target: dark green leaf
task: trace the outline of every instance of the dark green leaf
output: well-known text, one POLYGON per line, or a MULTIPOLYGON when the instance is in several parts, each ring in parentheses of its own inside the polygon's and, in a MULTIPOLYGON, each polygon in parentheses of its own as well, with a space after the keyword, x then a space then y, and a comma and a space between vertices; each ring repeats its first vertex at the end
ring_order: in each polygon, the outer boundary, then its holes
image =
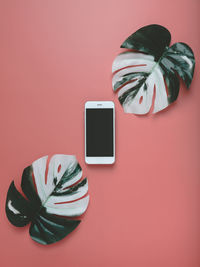
POLYGON ((48 214, 47 214, 43 209, 34 220, 31 224, 31 226, 29 232, 32 239, 37 242, 45 245, 54 243, 62 239, 70 233, 78 226, 81 221, 79 220, 70 220, 60 217, 48 214))
POLYGON ((192 81, 195 64, 194 55, 191 48, 186 43, 176 43, 170 47, 169 46, 171 37, 169 31, 161 25, 149 25, 140 29, 127 38, 121 47, 134 50, 135 51, 128 51, 117 56, 113 63, 113 91, 119 90, 118 98, 126 113, 144 114, 148 113, 153 102, 153 95, 155 95, 153 114, 165 108, 178 98, 180 84, 178 75, 181 77, 188 89, 192 81))
POLYGON ((82 174, 81 168, 77 161, 75 156, 67 155, 55 155, 50 159, 48 172, 46 173, 47 156, 41 158, 35 161, 32 165, 25 168, 22 175, 21 188, 27 199, 20 194, 15 187, 14 182, 11 183, 8 191, 6 205, 6 213, 9 220, 14 226, 24 226, 31 222, 30 230, 30 234, 33 240, 42 244, 49 244, 57 242, 66 236, 77 227, 81 220, 66 219, 57 215, 72 217, 82 215, 87 208, 89 201, 89 196, 87 195, 88 187, 87 178, 81 180, 82 174), (47 182, 45 175, 47 175, 47 182))
POLYGON ((7 194, 6 207, 6 213, 7 217, 12 224, 18 227, 21 227, 26 225, 30 222, 32 215, 32 207, 29 201, 26 200, 17 190, 14 184, 14 181, 13 181, 10 186, 7 194))
POLYGON ((24 169, 22 176, 21 187, 23 191, 26 196, 30 201, 31 202, 34 209, 37 210, 38 210, 39 206, 40 208, 42 204, 40 199, 36 191, 35 186, 34 184, 32 174, 33 176, 33 170, 32 166, 28 166, 28 167, 24 169))
POLYGON ((178 74, 182 79, 183 79, 188 89, 192 81, 194 71, 195 63, 194 55, 191 48, 186 44, 182 43, 176 43, 170 47, 164 54, 162 58, 160 60, 160 64, 164 65, 169 71, 173 70, 177 72, 178 74))
POLYGON ((164 27, 159 25, 153 24, 141 28, 134 33, 125 40, 121 47, 122 48, 132 49, 147 53, 152 55, 155 56, 155 60, 157 61, 163 53, 165 49, 169 46, 171 39, 171 35, 169 31, 164 27))

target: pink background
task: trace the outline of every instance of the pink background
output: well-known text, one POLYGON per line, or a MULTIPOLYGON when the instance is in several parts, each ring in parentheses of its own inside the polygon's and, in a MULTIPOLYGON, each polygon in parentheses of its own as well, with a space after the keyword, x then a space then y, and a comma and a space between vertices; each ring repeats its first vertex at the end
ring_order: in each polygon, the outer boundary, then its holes
POLYGON ((54 1, 0 0, 0 95, 1 147, 0 151, 1 173, 0 205, 1 210, 0 231, 0 244, 1 248, 0 265, 4 267, 61 266, 77 267, 81 266, 170 267, 200 267, 200 165, 199 161, 200 135, 199 113, 200 85, 198 77, 199 67, 199 18, 200 4, 199 0, 147 1, 122 0, 80 1, 58 0, 54 1), (139 28, 150 23, 161 24, 169 29, 172 35, 172 43, 180 41, 185 42, 191 46, 196 56, 196 70, 190 91, 187 91, 182 83, 178 101, 165 111, 158 114, 140 117, 124 113, 111 87, 111 65, 116 55, 122 51, 119 47, 126 37, 139 28), (88 178, 91 199, 89 207, 79 227, 65 239, 58 243, 44 247, 30 240, 27 227, 17 229, 8 222, 4 210, 7 191, 13 178, 19 188, 23 168, 42 156, 55 153, 75 154, 88 178), (84 126, 83 119, 84 103, 88 100, 113 100, 116 105, 116 164, 112 166, 86 166, 84 162, 84 126))

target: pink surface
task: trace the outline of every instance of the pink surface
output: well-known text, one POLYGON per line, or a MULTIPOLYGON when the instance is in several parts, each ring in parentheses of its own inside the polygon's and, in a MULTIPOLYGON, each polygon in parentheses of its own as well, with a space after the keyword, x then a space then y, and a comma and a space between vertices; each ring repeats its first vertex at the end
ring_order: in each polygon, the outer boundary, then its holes
POLYGON ((198 77, 199 67, 199 16, 200 2, 196 0, 152 1, 117 0, 85 1, 53 1, 1 0, 0 5, 0 89, 1 148, 0 152, 1 168, 1 182, 0 205, 1 212, 0 229, 0 240, 1 248, 0 265, 4 267, 62 266, 77 267, 81 266, 136 267, 200 267, 200 166, 199 162, 200 134, 199 115, 200 85, 198 77), (169 29, 172 35, 172 43, 179 41, 188 43, 192 48, 196 56, 196 69, 190 92, 182 84, 178 101, 165 111, 158 114, 141 117, 125 114, 111 88, 111 65, 116 55, 122 51, 119 47, 126 37, 139 28, 150 23, 161 24, 169 29), (56 244, 44 247, 32 241, 29 236, 28 227, 17 229, 8 222, 4 210, 6 195, 10 183, 13 178, 19 188, 23 168, 41 156, 55 153, 75 154, 88 178, 91 202, 80 226, 65 239, 56 244), (84 162, 84 126, 83 119, 84 103, 88 100, 113 100, 116 105, 116 164, 112 166, 86 166, 84 162))

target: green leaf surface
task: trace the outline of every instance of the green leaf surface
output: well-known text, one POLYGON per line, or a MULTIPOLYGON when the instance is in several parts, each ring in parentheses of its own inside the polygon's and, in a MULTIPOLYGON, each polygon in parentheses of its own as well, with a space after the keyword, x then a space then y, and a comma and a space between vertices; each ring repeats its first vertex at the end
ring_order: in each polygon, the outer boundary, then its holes
POLYGON ((22 227, 26 225, 30 222, 32 215, 33 210, 32 209, 31 203, 28 201, 19 193, 14 184, 14 181, 11 182, 7 195, 6 206, 6 213, 9 220, 12 224, 18 227, 22 227))
POLYGON ((154 56, 155 57, 155 61, 157 61, 163 53, 165 49, 169 46, 171 39, 171 35, 169 31, 164 27, 156 24, 152 24, 141 28, 134 33, 125 40, 121 46, 121 48, 124 48, 137 50, 154 56))
POLYGON ((32 166, 28 166, 28 167, 24 169, 22 176, 21 187, 23 191, 23 192, 28 199, 35 208, 36 209, 42 205, 41 201, 36 191, 36 190, 33 179, 32 174, 33 174, 33 170, 32 166))
POLYGON ((43 209, 34 219, 34 220, 31 224, 29 232, 32 239, 37 242, 44 245, 51 244, 56 242, 62 239, 68 235, 70 233, 78 226, 81 221, 79 220, 72 220, 66 219, 49 214, 47 214, 43 209))

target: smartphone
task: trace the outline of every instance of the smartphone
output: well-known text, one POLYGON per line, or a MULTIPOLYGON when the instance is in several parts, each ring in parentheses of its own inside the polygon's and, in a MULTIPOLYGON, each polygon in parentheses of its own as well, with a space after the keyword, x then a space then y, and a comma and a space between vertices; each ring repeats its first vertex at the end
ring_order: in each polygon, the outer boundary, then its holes
POLYGON ((113 101, 89 101, 85 103, 85 162, 88 164, 113 164, 115 161, 115 107, 113 101))

